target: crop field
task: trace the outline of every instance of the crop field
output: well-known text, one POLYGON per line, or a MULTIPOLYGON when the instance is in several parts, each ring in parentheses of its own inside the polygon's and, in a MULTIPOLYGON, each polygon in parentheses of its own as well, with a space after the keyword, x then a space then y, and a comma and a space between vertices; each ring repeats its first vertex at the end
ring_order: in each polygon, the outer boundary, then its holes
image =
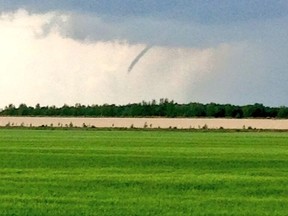
POLYGON ((66 130, 6 129, 0 129, 0 215, 38 215, 174 215, 287 215, 288 211, 288 132, 234 132, 200 131, 188 132, 181 131, 83 130, 66 130))

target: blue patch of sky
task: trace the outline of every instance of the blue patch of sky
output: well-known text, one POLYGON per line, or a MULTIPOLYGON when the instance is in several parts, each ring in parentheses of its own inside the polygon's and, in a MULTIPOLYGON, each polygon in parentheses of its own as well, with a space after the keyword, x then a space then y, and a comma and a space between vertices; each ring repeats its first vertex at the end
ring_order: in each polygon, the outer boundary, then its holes
POLYGON ((153 0, 72 0, 51 0, 47 1, 39 0, 3 0, 0 4, 2 10, 15 10, 19 8, 24 8, 31 11, 46 11, 53 10, 76 11, 83 13, 95 13, 106 18, 142 16, 147 17, 154 17, 162 19, 174 19, 187 22, 193 21, 205 24, 223 24, 253 20, 276 18, 288 15, 288 4, 287 0, 167 0, 163 1, 153 0))

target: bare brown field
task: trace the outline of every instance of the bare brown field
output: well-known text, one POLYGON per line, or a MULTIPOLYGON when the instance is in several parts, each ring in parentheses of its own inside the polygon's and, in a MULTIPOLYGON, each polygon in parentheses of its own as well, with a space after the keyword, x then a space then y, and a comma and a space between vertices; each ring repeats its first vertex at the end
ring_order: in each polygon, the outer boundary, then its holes
POLYGON ((132 128, 130 127, 139 128, 169 128, 188 129, 192 128, 197 129, 204 128, 217 129, 221 128, 228 129, 241 129, 246 128, 267 129, 271 129, 288 130, 288 120, 270 119, 226 119, 192 118, 71 118, 49 117, 0 117, 0 127, 11 126, 40 127, 40 126, 63 127, 68 127, 72 126, 77 127, 81 127, 88 126, 86 127, 109 128, 132 128))

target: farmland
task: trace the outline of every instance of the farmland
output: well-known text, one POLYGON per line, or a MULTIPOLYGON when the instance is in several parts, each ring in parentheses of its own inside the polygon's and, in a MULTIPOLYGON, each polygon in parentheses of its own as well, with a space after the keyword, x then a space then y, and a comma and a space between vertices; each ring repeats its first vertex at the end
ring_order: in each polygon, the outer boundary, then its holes
POLYGON ((192 132, 176 131, 154 131, 86 130, 82 129, 74 130, 67 130, 5 129, 0 129, 0 215, 182 215, 287 215, 288 209, 288 132, 238 132, 196 131, 192 132))
POLYGON ((226 129, 244 129, 246 128, 270 130, 288 130, 288 119, 239 119, 217 118, 103 118, 71 117, 67 118, 59 117, 0 117, 0 127, 65 127, 85 127, 108 128, 141 128, 168 129, 172 128, 183 129, 204 129, 202 128, 217 129, 221 128, 226 129))

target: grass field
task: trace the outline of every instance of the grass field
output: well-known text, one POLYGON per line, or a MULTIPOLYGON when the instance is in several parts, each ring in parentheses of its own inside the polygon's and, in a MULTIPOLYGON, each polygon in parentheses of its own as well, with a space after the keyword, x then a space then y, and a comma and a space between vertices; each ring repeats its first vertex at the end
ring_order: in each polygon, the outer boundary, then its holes
POLYGON ((116 215, 251 215, 288 215, 288 133, 258 132, 214 132, 148 131, 104 131, 1 129, 0 134, 0 215, 116 215))

